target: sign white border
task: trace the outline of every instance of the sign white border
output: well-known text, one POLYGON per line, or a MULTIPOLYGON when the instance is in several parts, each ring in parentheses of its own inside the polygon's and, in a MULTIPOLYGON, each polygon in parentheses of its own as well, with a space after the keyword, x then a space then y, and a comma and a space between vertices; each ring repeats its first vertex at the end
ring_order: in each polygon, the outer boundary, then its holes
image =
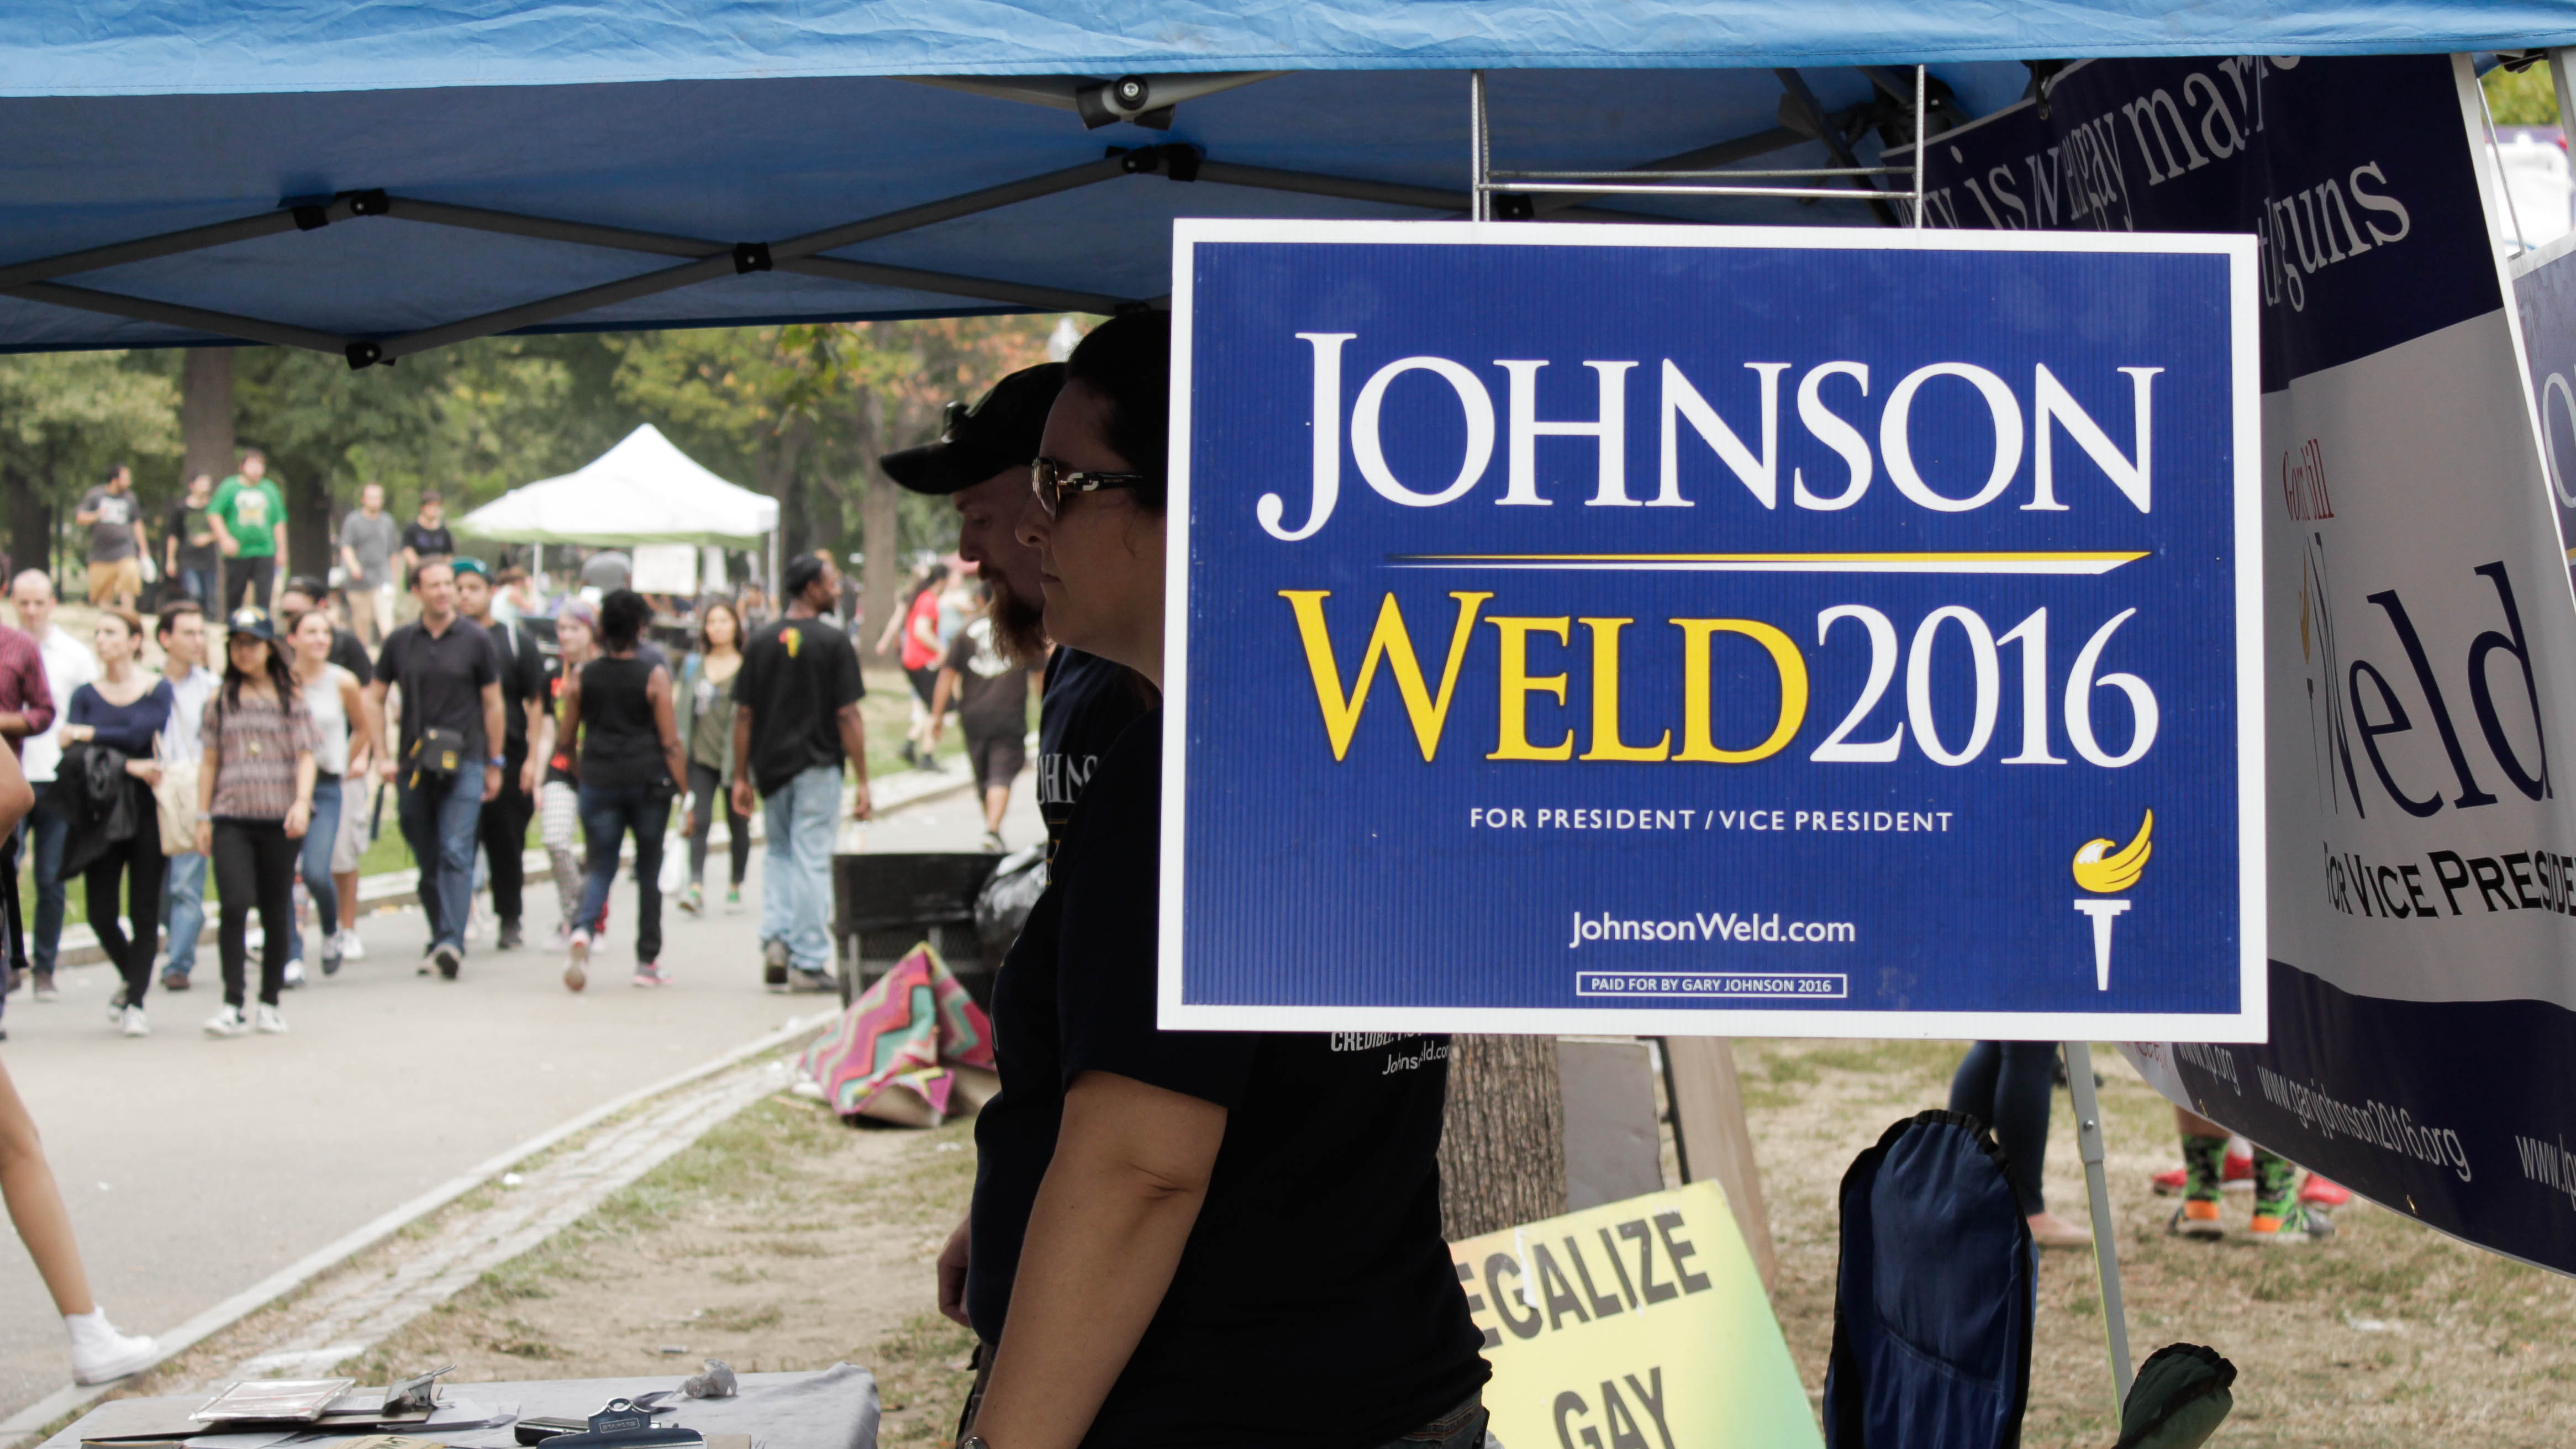
POLYGON ((2240 235, 1490 222, 1183 219, 1174 222, 1161 849, 1157 995, 1159 1028, 1176 1030, 1578 1033, 1963 1039, 2264 1041, 2268 1028, 2267 848, 2263 671, 2259 313, 2256 237, 2240 235), (2229 260, 2233 435, 2239 888, 2239 1011, 2232 1013, 1932 1012, 1625 1007, 1534 1008, 1194 1005, 1182 1000, 1184 872, 1187 820, 1191 394, 1195 247, 1200 242, 1432 246, 1657 247, 2221 255, 2229 260))

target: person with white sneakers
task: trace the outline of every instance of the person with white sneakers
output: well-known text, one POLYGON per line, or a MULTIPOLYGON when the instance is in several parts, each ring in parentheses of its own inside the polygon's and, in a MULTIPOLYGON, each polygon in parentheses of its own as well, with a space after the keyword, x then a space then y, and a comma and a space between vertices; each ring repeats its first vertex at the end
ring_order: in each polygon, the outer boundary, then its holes
POLYGON ((143 629, 139 617, 120 605, 103 606, 92 636, 103 668, 99 678, 73 692, 60 733, 65 745, 103 747, 125 756, 125 788, 136 826, 126 837, 109 843, 83 869, 88 916, 99 944, 124 981, 110 1000, 109 1018, 128 1038, 150 1035, 143 1004, 152 980, 162 888, 167 869, 155 792, 163 769, 153 750, 169 719, 173 694, 164 680, 139 665, 143 629))
MULTIPOLYGON (((37 1128, 10 1080, 4 1065, 0 1065, 0 1189, 12 1223, 28 1250, 69 1334, 74 1379, 83 1386, 105 1383, 143 1370, 161 1357, 160 1347, 152 1337, 121 1333, 94 1299, 61 1195, 44 1155, 37 1128)), ((8 780, 0 795, 14 797, 14 807, 0 807, 11 818, 23 814, 33 800, 12 759, 3 768, 8 780)))
MULTIPOLYGON (((40 1135, 4 1066, 0 1062, 0 1194, 13 1227, 25 1245, 63 1320, 70 1339, 75 1381, 85 1385, 103 1383, 135 1373, 159 1360, 160 1348, 151 1337, 121 1334, 94 1299, 61 1193, 43 1153, 40 1135)), ((32 807, 34 795, 12 753, 0 749, 0 836, 14 830, 32 807)))
MULTIPOLYGON (((380 731, 359 677, 330 659, 335 629, 328 612, 317 604, 288 618, 289 646, 295 675, 316 734, 316 767, 312 815, 299 852, 301 878, 315 905, 320 931, 319 962, 324 975, 335 975, 343 962, 341 901, 331 872, 342 812, 356 808, 357 792, 346 788, 347 780, 363 780, 374 756, 380 752, 380 731)), ((300 984, 296 969, 301 955, 299 939, 290 943, 288 986, 300 984)))
MULTIPOLYGON (((200 766, 202 711, 217 686, 216 674, 205 666, 206 636, 202 606, 193 599, 181 599, 164 607, 154 630, 164 656, 163 679, 171 691, 172 705, 161 739, 161 757, 165 770, 180 767, 193 771, 200 766)), ((168 857, 163 896, 167 954, 161 970, 161 986, 166 993, 188 990, 204 919, 204 894, 208 865, 205 855, 191 851, 168 857)))
POLYGON ((288 939, 293 931, 291 891, 300 844, 309 823, 316 777, 316 732, 302 690, 264 610, 245 607, 227 619, 226 664, 222 686, 204 708, 197 847, 213 859, 221 905, 219 939, 226 1004, 204 1027, 215 1037, 284 1033, 289 1028, 278 1008, 288 939), (254 903, 263 925, 260 998, 255 1015, 246 1015, 246 931, 254 903))

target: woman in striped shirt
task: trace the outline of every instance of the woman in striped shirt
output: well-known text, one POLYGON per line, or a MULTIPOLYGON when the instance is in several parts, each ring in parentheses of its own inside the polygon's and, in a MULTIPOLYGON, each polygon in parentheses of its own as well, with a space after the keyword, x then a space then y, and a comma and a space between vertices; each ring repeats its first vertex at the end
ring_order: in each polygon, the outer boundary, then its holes
POLYGON ((228 618, 223 684, 205 706, 201 731, 204 748, 197 846, 212 859, 222 902, 219 939, 226 1004, 204 1027, 214 1037, 236 1037, 252 1031, 281 1034, 288 1028, 278 1008, 292 919, 291 892, 299 844, 309 824, 316 777, 316 732, 292 670, 264 610, 244 607, 228 618), (264 932, 261 990, 255 1018, 245 1017, 246 921, 255 902, 264 932))

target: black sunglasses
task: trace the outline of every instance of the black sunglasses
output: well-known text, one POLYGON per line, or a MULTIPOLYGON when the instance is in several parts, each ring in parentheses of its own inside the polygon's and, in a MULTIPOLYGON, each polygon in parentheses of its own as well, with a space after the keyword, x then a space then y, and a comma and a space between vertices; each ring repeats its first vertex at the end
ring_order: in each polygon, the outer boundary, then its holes
POLYGON ((1109 488, 1134 488, 1153 483, 1153 475, 1133 472, 1069 471, 1056 461, 1042 456, 1032 462, 1032 491, 1040 507, 1051 520, 1059 517, 1064 500, 1069 495, 1109 488))

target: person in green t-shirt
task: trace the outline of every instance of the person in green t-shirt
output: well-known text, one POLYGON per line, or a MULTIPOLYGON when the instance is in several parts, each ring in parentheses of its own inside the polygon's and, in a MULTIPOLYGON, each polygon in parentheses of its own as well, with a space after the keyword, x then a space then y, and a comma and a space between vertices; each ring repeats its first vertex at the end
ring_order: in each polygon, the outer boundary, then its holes
POLYGON ((268 609, 275 586, 277 545, 287 519, 283 495, 276 482, 267 479, 265 456, 255 449, 246 451, 237 474, 222 480, 207 510, 224 560, 224 613, 242 605, 246 589, 252 606, 268 609))

